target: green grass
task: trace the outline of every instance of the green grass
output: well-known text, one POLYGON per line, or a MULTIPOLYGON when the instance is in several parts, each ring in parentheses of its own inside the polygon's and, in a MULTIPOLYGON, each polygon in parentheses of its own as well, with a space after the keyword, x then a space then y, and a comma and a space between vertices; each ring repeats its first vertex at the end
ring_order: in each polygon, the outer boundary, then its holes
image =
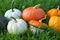
MULTIPOLYGON (((47 12, 49 9, 53 8, 57 8, 58 5, 60 5, 60 0, 17 0, 19 1, 15 0, 14 7, 15 8, 22 10, 21 11, 25 8, 22 8, 22 6, 26 6, 24 7, 26 8, 30 6, 33 6, 39 4, 41 4, 41 6, 39 6, 47 12)), ((4 15, 4 14, 7 10, 11 8, 11 1, 13 0, 0 0, 0 15, 4 15)))
POLYGON ((50 28, 40 28, 45 31, 41 32, 37 33, 39 34, 32 34, 32 33, 28 31, 24 34, 16 35, 10 34, 6 31, 5 30, 3 34, 1 31, 0 36, 0 40, 59 40, 60 38, 60 33, 56 32, 50 28))
MULTIPOLYGON (((0 40, 60 40, 60 33, 54 31, 50 29, 46 29, 45 31, 38 34, 39 35, 34 34, 36 35, 33 35, 29 32, 24 33, 26 34, 17 35, 13 35, 9 34, 6 30, 3 34, 1 31, 0 36, 0 40)), ((47 11, 51 9, 52 8, 58 8, 56 7, 60 6, 60 0, 15 0, 14 7, 15 8, 16 8, 22 11, 26 8, 32 6, 39 4, 41 4, 41 6, 40 6, 46 13, 47 15, 47 11), (24 8, 22 7, 25 6, 24 8)), ((0 16, 4 16, 5 12, 10 9, 11 9, 11 1, 13 0, 0 0, 0 16)), ((43 21, 43 22, 48 23, 48 18, 43 21)))

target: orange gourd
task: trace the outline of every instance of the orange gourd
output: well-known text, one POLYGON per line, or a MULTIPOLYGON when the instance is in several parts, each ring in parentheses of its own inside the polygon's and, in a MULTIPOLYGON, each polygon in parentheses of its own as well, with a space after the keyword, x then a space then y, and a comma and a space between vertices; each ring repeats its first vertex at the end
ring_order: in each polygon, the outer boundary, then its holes
POLYGON ((56 15, 58 16, 52 16, 49 21, 48 25, 54 29, 54 30, 59 31, 60 31, 60 15, 56 15))
POLYGON ((45 23, 34 20, 30 20, 32 21, 29 21, 29 25, 30 24, 36 27, 41 26, 45 26, 46 24, 45 23))
POLYGON ((60 14, 59 5, 57 9, 55 8, 52 9, 47 12, 48 17, 56 16, 54 15, 60 14))
POLYGON ((45 23, 34 20, 30 20, 32 21, 29 21, 30 27, 29 25, 30 32, 34 33, 32 34, 38 34, 41 30, 42 32, 45 31, 40 29, 40 27, 45 27, 47 25, 45 23))
POLYGON ((28 22, 28 21, 33 20, 37 20, 37 21, 45 17, 45 13, 43 9, 39 8, 39 5, 37 5, 33 7, 29 7, 23 10, 22 16, 24 20, 28 22))

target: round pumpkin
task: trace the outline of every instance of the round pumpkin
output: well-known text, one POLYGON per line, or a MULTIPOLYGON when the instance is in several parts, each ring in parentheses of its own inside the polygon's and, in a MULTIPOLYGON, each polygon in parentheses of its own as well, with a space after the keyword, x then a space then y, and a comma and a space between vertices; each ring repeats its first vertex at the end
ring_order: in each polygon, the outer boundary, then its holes
POLYGON ((46 24, 45 23, 34 20, 30 20, 32 21, 29 21, 30 26, 30 30, 33 34, 37 33, 41 31, 39 28, 42 26, 46 26, 46 24))
POLYGON ((37 21, 45 17, 45 13, 44 10, 38 7, 40 5, 37 5, 33 7, 29 7, 23 10, 22 16, 24 20, 28 22, 28 21, 33 20, 37 20, 37 21))
POLYGON ((4 16, 5 17, 9 19, 10 20, 11 20, 13 16, 16 20, 16 18, 20 18, 21 16, 22 15, 20 10, 15 8, 14 9, 14 4, 15 0, 12 0, 11 9, 7 10, 4 16))
POLYGON ((58 14, 60 14, 59 5, 57 9, 56 8, 50 9, 47 13, 48 17, 50 17, 54 16, 58 14))
POLYGON ((54 30, 59 31, 60 31, 60 15, 56 15, 58 16, 52 16, 49 21, 48 25, 54 29, 54 30))
POLYGON ((12 9, 14 10, 13 12, 11 8, 10 10, 7 10, 4 16, 5 17, 9 19, 10 21, 12 18, 12 17, 16 18, 20 18, 21 16, 21 11, 17 9, 12 9))
POLYGON ((8 32, 11 34, 24 34, 27 30, 27 23, 22 19, 13 19, 9 21, 7 27, 8 32))

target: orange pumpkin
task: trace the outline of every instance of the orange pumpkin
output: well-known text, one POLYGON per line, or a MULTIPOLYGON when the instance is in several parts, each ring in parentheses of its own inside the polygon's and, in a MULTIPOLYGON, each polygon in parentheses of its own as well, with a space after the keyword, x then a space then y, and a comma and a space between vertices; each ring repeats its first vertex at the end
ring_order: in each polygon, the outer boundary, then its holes
POLYGON ((48 25, 53 28, 55 29, 53 30, 60 31, 60 15, 56 15, 58 16, 52 16, 49 21, 48 25))
POLYGON ((47 12, 48 16, 49 17, 56 16, 54 15, 60 14, 59 5, 57 9, 55 8, 52 9, 47 12))
POLYGON ((30 24, 36 27, 41 26, 45 26, 46 24, 45 23, 34 20, 30 20, 32 21, 29 21, 29 25, 30 24))
POLYGON ((28 22, 28 21, 33 20, 39 20, 45 17, 45 13, 44 10, 38 7, 40 5, 37 5, 33 7, 29 7, 23 10, 22 16, 24 20, 28 22))

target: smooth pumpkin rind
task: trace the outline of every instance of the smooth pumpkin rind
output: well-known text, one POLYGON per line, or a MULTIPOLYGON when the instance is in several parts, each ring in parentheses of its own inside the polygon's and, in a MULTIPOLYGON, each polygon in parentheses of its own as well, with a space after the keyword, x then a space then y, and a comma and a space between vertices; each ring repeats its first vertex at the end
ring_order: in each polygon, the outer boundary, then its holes
POLYGON ((60 10, 59 9, 58 14, 60 14, 60 10))
POLYGON ((54 9, 49 10, 47 13, 49 17, 54 16, 58 13, 58 10, 54 8, 54 9))
POLYGON ((40 8, 36 8, 30 7, 28 8, 27 8, 23 11, 22 16, 25 21, 35 20, 39 20, 45 17, 45 12, 40 8))
POLYGON ((29 21, 29 25, 30 24, 36 27, 43 26, 47 25, 45 23, 34 20, 30 20, 32 21, 29 21))
POLYGON ((35 20, 31 20, 30 22, 29 20, 29 24, 36 26, 36 27, 40 25, 40 22, 35 20))
POLYGON ((48 11, 47 13, 48 17, 57 16, 55 15, 60 14, 59 6, 60 7, 59 5, 57 8, 53 8, 48 11))

